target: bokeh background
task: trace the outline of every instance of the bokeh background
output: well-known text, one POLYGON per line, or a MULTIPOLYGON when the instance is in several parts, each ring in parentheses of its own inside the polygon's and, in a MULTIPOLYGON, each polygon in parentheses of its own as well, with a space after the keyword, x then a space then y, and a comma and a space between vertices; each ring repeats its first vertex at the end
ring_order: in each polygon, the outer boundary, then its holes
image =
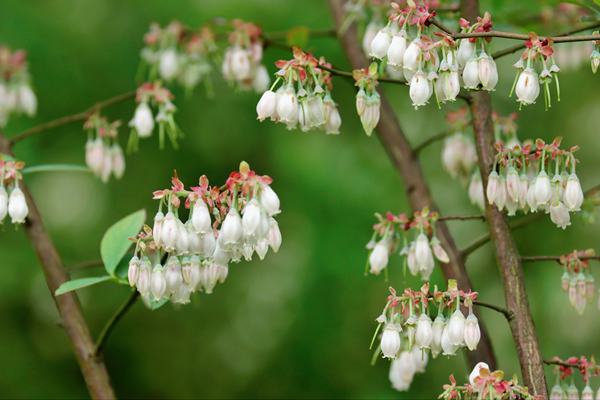
MULTIPOLYGON (((232 265, 228 280, 211 295, 197 295, 187 307, 166 306, 152 313, 138 302, 110 337, 105 359, 119 397, 156 398, 231 398, 235 397, 300 398, 434 398, 452 372, 461 380, 469 373, 463 355, 431 361, 425 374, 417 375, 409 394, 392 391, 387 377, 388 363, 382 360, 370 367, 369 342, 389 286, 418 288, 418 281, 402 277, 400 257, 392 258, 389 279, 362 275, 374 212, 408 211, 403 185, 377 139, 365 137, 355 113, 352 83, 336 77, 334 99, 340 104, 343 120, 342 135, 334 137, 318 133, 288 132, 283 126, 255 121, 256 93, 233 91, 217 75, 215 96, 209 99, 201 88, 188 97, 176 90, 177 120, 186 135, 181 149, 159 151, 156 139, 143 141, 139 153, 128 157, 125 178, 105 185, 87 173, 43 173, 26 176, 49 230, 67 266, 99 257, 99 242, 104 231, 116 220, 142 207, 155 213, 151 190, 166 187, 174 168, 189 186, 202 174, 219 183, 245 159, 259 172, 271 175, 284 208, 279 220, 284 242, 279 254, 270 254, 265 261, 232 265)), ((134 88, 142 37, 151 22, 167 23, 174 18, 195 27, 215 17, 247 19, 262 25, 266 31, 281 31, 297 25, 321 29, 333 26, 326 1, 209 0, 2 1, 0 17, 0 43, 28 50, 34 85, 39 98, 39 114, 32 120, 13 118, 5 130, 9 136, 43 121, 85 109, 97 101, 134 88)), ((31 247, 22 230, 5 223, 0 234, 0 358, 5 366, 0 376, 0 397, 39 398, 81 398, 87 393, 31 247)), ((541 103, 519 112, 519 138, 564 136, 564 145, 581 145, 579 175, 585 189, 599 182, 600 77, 592 75, 586 59, 579 68, 561 72, 562 102, 546 113, 541 103)), ((525 264, 527 290, 544 357, 600 353, 600 310, 590 305, 583 316, 577 316, 560 287, 561 268, 555 263, 525 264)), ((559 230, 545 217, 514 234, 521 252, 528 255, 565 253, 575 248, 599 248, 600 224, 588 225, 576 218, 566 231, 559 230)), ((30 139, 14 148, 17 156, 31 166, 50 163, 84 163, 85 134, 79 124, 71 124, 30 139)), ((440 166, 440 142, 422 152, 423 167, 443 214, 477 213, 459 184, 449 179, 440 166)), ((412 144, 445 130, 444 113, 432 105, 414 112, 405 87, 385 86, 412 144)), ((95 335, 129 292, 124 286, 102 284, 79 292, 92 331, 95 335)), ((489 244, 468 259, 468 270, 482 301, 504 304, 500 277, 489 244)), ((482 309, 501 367, 509 374, 519 372, 509 328, 501 315, 482 309)), ((483 8, 493 12, 498 25, 525 20, 546 2, 483 1, 483 8)), ((515 100, 508 98, 516 55, 500 61, 500 83, 493 99, 498 112, 505 114, 518 110, 515 100)), ((328 57, 337 67, 348 69, 345 58, 334 38, 310 38, 309 50, 328 57)), ((451 228, 461 248, 486 231, 483 222, 452 222, 451 228)), ((129 121, 135 106, 131 101, 104 111, 111 118, 129 121)), ((272 73, 275 59, 290 57, 283 49, 268 49, 264 59, 272 73)), ((507 43, 495 39, 493 49, 503 48, 507 43)), ((445 285, 438 269, 432 280, 445 285)), ((127 129, 121 129, 122 143, 126 141, 127 129)), ((101 274, 100 268, 82 274, 101 274)))

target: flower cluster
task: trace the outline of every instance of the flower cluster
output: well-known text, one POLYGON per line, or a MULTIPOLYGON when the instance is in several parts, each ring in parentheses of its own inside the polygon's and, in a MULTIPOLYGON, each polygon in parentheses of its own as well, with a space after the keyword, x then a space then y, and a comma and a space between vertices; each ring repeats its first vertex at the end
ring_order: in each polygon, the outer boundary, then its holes
POLYGON ((145 46, 141 52, 142 65, 140 70, 146 81, 153 81, 160 79, 169 82, 176 81, 189 91, 197 86, 201 81, 211 73, 212 67, 209 59, 217 49, 214 34, 210 28, 204 26, 196 32, 188 32, 180 22, 174 21, 163 28, 155 23, 151 25, 149 30, 144 37, 145 46))
POLYGON ((36 112, 37 108, 37 98, 31 87, 30 76, 28 71, 27 56, 24 50, 13 51, 6 46, 0 46, 0 127, 5 126, 11 114, 18 114, 23 113, 29 116, 33 116, 36 112))
POLYGON ((377 73, 378 65, 373 63, 367 68, 354 70, 353 73, 355 84, 359 89, 356 96, 356 109, 365 133, 370 136, 377 125, 380 117, 380 97, 376 89, 378 82, 378 71, 377 73))
POLYGON ((373 227, 373 235, 366 248, 370 250, 368 261, 369 271, 373 274, 377 275, 387 267, 390 255, 401 246, 400 254, 405 256, 405 265, 413 276, 420 275, 423 280, 429 280, 435 265, 434 257, 443 263, 449 263, 449 258, 435 234, 435 223, 439 217, 438 212, 432 212, 426 208, 421 211, 415 212, 412 220, 404 214, 394 215, 388 211, 385 216, 375 214, 378 221, 373 227))
MULTIPOLYGON (((596 363, 593 356, 589 359, 584 356, 580 357, 570 357, 564 361, 560 357, 555 357, 550 361, 556 365, 554 370, 556 377, 556 384, 551 388, 550 400, 576 399, 587 400, 594 400, 594 392, 589 383, 591 377, 600 376, 600 368, 596 363), (574 370, 578 370, 586 387, 580 392, 574 382, 573 376, 574 370), (567 380, 570 380, 570 384, 567 385, 567 380)), ((600 396, 600 387, 596 395, 597 400, 600 396)))
POLYGON ((559 262, 564 268, 564 272, 561 278, 561 288, 568 294, 569 302, 581 316, 585 310, 586 304, 593 301, 595 294, 595 281, 590 271, 589 261, 589 257, 593 257, 595 253, 593 249, 581 251, 574 251, 566 255, 561 256, 559 262))
POLYGON ((383 326, 378 350, 384 358, 393 359, 390 371, 390 379, 397 390, 407 390, 416 371, 415 361, 423 363, 423 370, 427 361, 429 351, 434 359, 440 354, 449 356, 455 354, 459 348, 466 347, 472 351, 476 349, 481 335, 477 318, 472 311, 473 302, 478 294, 474 292, 466 293, 457 289, 455 280, 449 280, 447 292, 438 291, 436 286, 433 293, 429 292, 428 282, 418 291, 407 289, 399 295, 392 287, 382 314, 377 318, 378 325, 374 338, 383 326), (430 316, 432 303, 437 306, 437 316, 433 322, 430 316), (469 313, 466 319, 460 308, 461 303, 468 307, 469 313))
POLYGON ((233 31, 229 35, 230 47, 226 49, 223 59, 222 72, 224 79, 229 82, 234 83, 241 89, 254 89, 258 94, 268 89, 270 82, 269 74, 265 66, 261 63, 263 55, 262 31, 257 25, 239 20, 232 20, 233 31))
POLYGON ((90 115, 84 124, 84 128, 88 133, 88 137, 85 148, 85 157, 86 163, 90 170, 104 182, 107 182, 112 174, 118 179, 122 177, 125 171, 125 158, 121 147, 118 142, 118 129, 120 126, 120 121, 109 122, 106 118, 101 116, 97 112, 90 115))
POLYGON ((169 138, 173 146, 177 148, 177 141, 183 134, 174 119, 174 115, 176 108, 172 102, 173 96, 171 92, 162 85, 159 80, 154 83, 145 83, 137 89, 136 98, 137 106, 133 117, 128 125, 132 128, 128 144, 128 150, 133 151, 138 149, 139 138, 149 138, 153 133, 155 125, 158 124, 159 142, 160 148, 164 148, 165 136, 169 138), (153 115, 152 107, 157 109, 156 117, 153 115))
POLYGON ((515 375, 511 380, 504 380, 504 372, 500 370, 492 372, 487 364, 483 362, 479 362, 474 368, 469 377, 469 383, 459 386, 456 381, 453 375, 449 376, 450 384, 443 385, 443 391, 438 398, 447 400, 464 398, 465 399, 479 399, 502 400, 514 399, 533 400, 537 397, 530 394, 527 387, 520 386, 515 375))
POLYGON ((0 158, 0 225, 9 214, 12 224, 23 224, 29 212, 29 209, 24 194, 19 186, 19 182, 22 178, 21 170, 24 168, 24 163, 19 161, 9 160, 5 158, 0 158))
MULTIPOLYGON (((456 55, 458 63, 462 71, 463 86, 467 89, 475 90, 479 89, 489 91, 494 91, 498 81, 498 76, 497 67, 494 60, 488 53, 487 46, 491 38, 488 37, 484 38, 470 38, 460 40, 458 50, 456 55)), ((491 15, 486 12, 483 17, 478 17, 477 22, 472 25, 466 20, 461 18, 460 22, 461 32, 466 33, 478 33, 491 31, 492 26, 491 15)))
POLYGON ((554 57, 553 43, 551 39, 541 39, 535 34, 531 32, 529 40, 525 41, 526 49, 514 66, 517 70, 510 96, 514 91, 520 106, 534 104, 540 93, 540 86, 543 86, 544 99, 546 109, 552 106, 550 84, 555 81, 557 100, 560 101, 560 89, 558 77, 558 73, 560 69, 556 63, 554 57))
POLYGON ((559 149, 561 138, 557 138, 549 144, 538 138, 534 144, 530 143, 507 148, 501 142, 496 144, 497 153, 492 171, 489 176, 486 191, 488 202, 496 205, 499 210, 507 209, 508 215, 515 215, 516 211, 530 212, 543 211, 550 214, 552 222, 563 229, 570 225, 570 212, 579 211, 584 199, 584 195, 578 178, 575 172, 576 162, 574 154, 578 147, 572 147, 567 150, 559 149), (550 171, 551 163, 554 163, 554 173, 551 179, 546 170, 550 171))
POLYGON ((278 225, 274 218, 280 211, 279 198, 270 186, 272 181, 270 177, 257 175, 246 162, 241 162, 239 171, 231 173, 225 185, 221 187, 210 186, 207 177, 201 176, 199 186, 186 190, 182 182, 175 176, 172 180, 172 188, 154 191, 153 198, 160 201, 153 227, 146 226, 136 239, 136 251, 129 264, 128 278, 131 286, 135 286, 145 299, 159 301, 169 299, 176 303, 188 303, 191 293, 197 291, 212 292, 216 284, 224 281, 228 274, 228 262, 238 262, 242 259, 251 260, 255 252, 262 261, 270 247, 277 253, 282 240, 278 225), (181 208, 189 208, 189 214, 184 218, 181 208), (167 213, 162 212, 166 206, 167 213))
POLYGON ((275 65, 280 69, 276 74, 277 78, 272 88, 264 92, 256 106, 257 118, 262 121, 268 118, 274 121, 286 124, 288 129, 293 129, 298 126, 304 132, 314 129, 323 130, 328 134, 338 134, 341 123, 341 117, 337 107, 331 96, 332 82, 330 73, 324 69, 330 67, 323 58, 319 59, 295 47, 293 51, 293 58, 289 60, 278 60, 275 65), (278 89, 274 90, 279 82, 283 83, 278 89))

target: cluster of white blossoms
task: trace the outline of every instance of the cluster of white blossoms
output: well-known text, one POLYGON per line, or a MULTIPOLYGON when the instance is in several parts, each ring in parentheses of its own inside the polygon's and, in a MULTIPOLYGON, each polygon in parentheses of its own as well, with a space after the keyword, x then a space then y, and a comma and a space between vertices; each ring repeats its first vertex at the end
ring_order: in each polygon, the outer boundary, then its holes
POLYGON ((457 289, 455 280, 449 280, 447 292, 438 291, 436 287, 433 293, 429 293, 429 284, 425 284, 420 290, 415 291, 407 289, 399 295, 392 287, 382 314, 377 318, 378 325, 374 338, 382 327, 382 331, 378 350, 384 358, 393 360, 390 370, 390 379, 394 388, 401 391, 408 390, 415 372, 422 372, 427 362, 429 352, 434 359, 441 354, 448 356, 455 355, 459 348, 465 347, 472 351, 476 349, 481 335, 477 318, 472 311, 473 302, 478 294, 474 292, 466 293, 457 289), (437 317, 432 321, 430 314, 434 303, 437 308, 437 317), (461 303, 468 307, 469 312, 466 318, 460 309, 461 303))
POLYGON ((24 50, 13 51, 6 46, 0 46, 0 127, 5 126, 11 114, 25 114, 30 117, 36 114, 37 107, 37 98, 31 86, 26 54, 24 50))
POLYGON ((88 133, 88 138, 85 147, 85 157, 86 163, 90 170, 104 182, 108 182, 112 174, 118 179, 122 177, 125 171, 125 158, 121 147, 118 142, 118 129, 120 125, 120 121, 114 121, 111 123, 104 117, 100 116, 99 113, 93 113, 84 124, 84 128, 88 133))
POLYGON ((561 278, 561 287, 568 295, 569 302, 576 310, 579 315, 583 314, 588 303, 592 303, 596 293, 595 280, 591 272, 589 264, 589 257, 593 257, 595 253, 593 249, 581 251, 574 251, 566 255, 561 256, 559 261, 564 268, 563 274, 561 278))
POLYGON ((136 287, 145 300, 162 301, 169 299, 176 303, 188 303, 193 292, 200 291, 211 293, 217 283, 223 283, 228 274, 228 263, 239 262, 243 259, 250 261, 255 253, 262 260, 270 248, 277 253, 283 240, 275 216, 281 212, 279 198, 270 186, 272 181, 270 177, 257 175, 246 162, 241 162, 239 171, 231 173, 225 185, 221 187, 211 186, 205 176, 200 177, 200 185, 187 190, 179 179, 173 178, 171 188, 154 192, 154 199, 160 200, 159 210, 154 219, 153 228, 145 227, 136 239, 136 251, 129 264, 128 278, 130 285, 136 287), (180 213, 182 204, 190 210, 186 219, 180 213), (166 206, 166 215, 162 210, 166 206))
POLYGON ((585 356, 576 357, 574 356, 564 360, 556 356, 551 360, 557 364, 554 369, 556 377, 556 382, 551 390, 549 400, 556 400, 574 399, 589 400, 600 399, 600 387, 594 398, 594 391, 590 385, 591 378, 600 376, 600 369, 593 356, 589 358, 585 356), (585 386, 580 392, 575 384, 573 375, 575 372, 579 373, 585 386))
POLYGON ((167 82, 175 81, 188 90, 193 89, 212 72, 211 57, 217 50, 213 32, 207 27, 202 27, 196 32, 188 31, 179 21, 174 21, 163 28, 155 23, 151 25, 149 30, 144 37, 145 46, 141 52, 141 60, 140 73, 145 81, 153 81, 161 79, 167 82))
POLYGON ((13 160, 1 154, 0 159, 0 224, 3 223, 7 215, 10 217, 13 224, 20 224, 24 223, 29 211, 28 205, 23 192, 19 186, 19 182, 22 178, 21 170, 25 167, 23 162, 13 160))
POLYGON ((544 100, 546 109, 552 106, 552 98, 550 89, 550 85, 555 81, 557 100, 560 101, 560 89, 558 77, 558 73, 560 69, 556 63, 554 57, 553 42, 547 39, 540 40, 537 35, 531 33, 530 38, 526 43, 526 49, 514 66, 517 70, 517 72, 510 95, 514 92, 520 105, 529 105, 534 103, 542 90, 544 94, 544 100))
POLYGON ((380 97, 376 89, 378 82, 378 74, 377 70, 378 66, 376 63, 372 63, 368 68, 353 70, 353 76, 355 80, 355 84, 359 89, 356 96, 356 110, 361 122, 363 128, 366 134, 370 136, 380 120, 380 97))
POLYGON ((330 90, 332 89, 331 74, 323 68, 331 68, 323 58, 319 59, 295 47, 293 51, 293 59, 276 61, 276 65, 279 69, 276 74, 277 78, 272 87, 264 92, 256 106, 257 118, 261 121, 267 119, 285 124, 289 130, 298 127, 304 132, 312 130, 322 130, 329 134, 339 134, 339 129, 341 125, 341 117, 337 107, 331 96, 330 90), (278 89, 274 90, 278 82, 282 82, 278 89))
POLYGON ((269 88, 270 80, 269 74, 266 68, 262 63, 263 51, 262 31, 258 26, 252 23, 239 20, 232 20, 233 31, 229 35, 230 46, 226 50, 223 57, 222 72, 224 79, 229 82, 236 84, 240 88, 245 90, 252 89, 258 93, 263 92, 269 88))
POLYGON ((183 134, 174 119, 176 108, 172 102, 173 96, 171 92, 160 83, 160 80, 153 83, 145 83, 137 89, 136 96, 137 105, 133 117, 130 121, 131 132, 128 143, 128 150, 137 150, 138 146, 139 138, 147 138, 152 136, 156 125, 158 125, 159 143, 160 148, 164 148, 165 137, 168 137, 174 147, 177 147, 177 141, 183 134), (157 109, 155 116, 153 112, 153 108, 157 109))
POLYGON ((497 152, 493 168, 488 178, 486 193, 488 202, 497 206, 499 210, 506 209, 509 216, 515 215, 518 209, 526 213, 541 211, 548 213, 553 223, 563 229, 570 225, 570 212, 580 211, 584 198, 584 194, 575 171, 576 161, 573 153, 578 147, 573 147, 568 150, 559 149, 561 139, 557 138, 549 145, 538 138, 534 144, 517 145, 511 148, 505 148, 501 143, 497 144, 497 152), (551 178, 546 170, 551 172, 551 163, 554 163, 554 173, 551 178))
POLYGON ((384 216, 376 214, 378 221, 374 226, 373 236, 367 246, 370 251, 367 264, 370 273, 377 275, 387 268, 390 255, 401 247, 400 255, 405 256, 405 265, 413 276, 419 276, 424 280, 429 280, 434 268, 436 259, 443 263, 448 263, 450 258, 435 235, 435 223, 439 217, 437 213, 424 209, 414 213, 413 220, 409 219, 405 214, 394 215, 389 212, 384 216), (412 236, 410 242, 408 236, 412 236))

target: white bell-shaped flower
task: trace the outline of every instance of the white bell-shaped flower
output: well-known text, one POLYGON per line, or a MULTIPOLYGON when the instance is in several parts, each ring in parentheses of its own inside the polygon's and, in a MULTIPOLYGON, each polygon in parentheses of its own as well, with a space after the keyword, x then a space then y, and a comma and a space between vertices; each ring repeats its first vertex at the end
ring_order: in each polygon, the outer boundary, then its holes
POLYGON ((1 224, 8 213, 9 196, 4 186, 0 184, 0 222, 1 224))
POLYGON ((371 273, 377 275, 387 266, 389 259, 389 243, 387 239, 382 239, 375 245, 372 251, 369 256, 369 260, 370 270, 371 273))
POLYGON ((151 279, 152 269, 150 261, 147 257, 143 257, 141 261, 139 275, 136 284, 138 291, 142 296, 146 297, 150 293, 151 279))
POLYGON ((496 170, 494 170, 489 174, 488 179, 486 191, 486 194, 489 204, 494 204, 496 200, 498 193, 498 188, 500 184, 500 178, 496 170))
POLYGON ((255 239, 258 233, 261 221, 261 210, 257 200, 254 198, 248 202, 244 208, 242 216, 242 221, 243 233, 244 237, 248 238, 255 239))
POLYGON ((129 262, 128 267, 128 280, 129 284, 131 287, 135 287, 138 280, 139 275, 140 271, 140 266, 141 262, 139 258, 138 257, 134 255, 129 262))
POLYGON ((401 392, 409 390, 415 373, 415 369, 411 353, 404 351, 395 359, 390 363, 389 378, 391 384, 394 389, 401 392))
POLYGON ((277 95, 273 90, 268 90, 264 92, 256 106, 257 118, 258 120, 262 121, 265 119, 273 117, 277 109, 277 95))
POLYGON ((430 266, 434 264, 432 251, 427 237, 424 233, 420 233, 417 238, 415 242, 415 260, 417 264, 421 270, 429 268, 430 266))
POLYGON ((260 93, 264 92, 268 89, 271 82, 269 73, 266 67, 263 64, 256 66, 252 83, 252 87, 256 93, 260 93))
POLYGON ((126 168, 125 159, 122 149, 119 145, 115 143, 111 146, 110 151, 110 155, 112 159, 112 172, 116 179, 121 179, 123 176, 126 168))
POLYGON ((137 107, 135 111, 133 119, 130 121, 130 125, 135 129, 139 137, 146 138, 151 136, 155 124, 153 115, 151 110, 148 104, 143 100, 137 107))
POLYGON ((177 244, 179 232, 178 220, 173 213, 174 212, 169 211, 164 218, 162 224, 160 231, 161 239, 161 243, 167 252, 171 252, 175 250, 177 244))
POLYGON ((478 58, 473 57, 467 61, 464 67, 462 76, 465 89, 477 89, 481 82, 479 76, 479 69, 478 58))
POLYGON ((179 71, 180 67, 179 57, 176 48, 168 48, 161 53, 159 61, 159 72, 162 78, 169 81, 175 78, 179 71))
POLYGON ((325 130, 327 134, 340 134, 339 130, 342 123, 341 116, 338 109, 336 105, 331 101, 332 104, 326 104, 326 113, 325 130))
POLYGON ((383 357, 392 359, 396 358, 397 354, 400 349, 401 344, 400 331, 401 330, 400 326, 396 324, 388 323, 385 327, 383 331, 380 346, 383 357))
POLYGON ((369 55, 371 54, 371 44, 373 40, 381 28, 381 23, 377 20, 370 21, 365 30, 362 43, 364 54, 369 55))
POLYGON ((455 355, 456 351, 457 351, 459 346, 453 344, 450 338, 449 333, 449 329, 448 324, 446 324, 443 329, 441 338, 441 342, 442 354, 448 356, 455 355))
POLYGON ((482 52, 478 59, 478 68, 479 80, 484 90, 490 91, 494 90, 498 81, 498 75, 497 68, 496 64, 491 56, 484 52, 482 52))
POLYGON ((18 86, 17 91, 17 98, 18 108, 27 115, 31 117, 31 116, 35 115, 37 108, 37 98, 30 85, 25 83, 23 83, 18 86))
POLYGON ((555 224, 560 228, 564 229, 571 224, 569 210, 561 201, 555 201, 550 205, 549 210, 551 221, 555 224))
POLYGON ((520 74, 517 80, 515 87, 515 93, 519 102, 524 105, 534 104, 540 92, 540 88, 538 74, 531 68, 525 68, 520 74))
POLYGON ((291 124, 295 125, 298 120, 298 100, 294 89, 292 85, 288 84, 280 91, 278 90, 277 94, 276 109, 277 115, 281 121, 287 124, 291 124))
POLYGON ((231 52, 231 58, 229 59, 231 72, 235 79, 239 81, 244 81, 250 79, 252 76, 252 70, 251 57, 250 53, 246 50, 238 46, 234 46, 231 52))
POLYGON ((463 314, 460 309, 457 309, 451 316, 448 322, 448 333, 450 342, 454 345, 459 346, 464 344, 465 318, 463 314))
POLYGON ((485 202, 484 195, 483 186, 479 172, 473 174, 469 184, 468 191, 468 195, 471 203, 477 206, 483 210, 485 207, 485 202))
POLYGON ((388 49, 387 54, 387 61, 389 65, 402 68, 403 64, 404 54, 407 48, 406 31, 402 30, 396 34, 392 38, 391 43, 388 49))
POLYGON ((535 183, 535 197, 537 206, 543 206, 547 204, 551 200, 552 196, 552 187, 550 179, 545 171, 540 171, 536 178, 535 183))
POLYGON ((370 45, 370 56, 381 60, 386 56, 392 40, 390 30, 387 26, 378 31, 370 45))
POLYGON ((563 199, 564 203, 570 211, 579 211, 584 199, 584 195, 578 178, 575 173, 569 175, 563 195, 563 199))
POLYGON ((424 373, 426 369, 428 362, 428 355, 427 351, 421 349, 415 346, 414 345, 410 353, 412 357, 415 370, 415 372, 420 373, 424 373))
POLYGON ((441 102, 455 101, 460 91, 460 84, 459 75, 457 71, 448 71, 440 73, 439 77, 436 81, 436 90, 438 94, 439 98, 441 102))
POLYGON ((178 257, 174 256, 170 256, 167 261, 165 273, 166 287, 168 294, 173 294, 183 282, 183 279, 181 271, 181 265, 178 257))
POLYGON ((432 94, 432 85, 426 74, 423 71, 419 70, 411 77, 410 83, 409 94, 415 108, 426 105, 428 101, 432 94))
POLYGON ((439 314, 433 322, 432 329, 432 340, 430 346, 431 352, 434 359, 439 355, 442 350, 442 336, 444 329, 446 325, 445 319, 442 314, 439 314))
POLYGON ((475 53, 475 44, 468 39, 461 39, 459 45, 457 55, 457 60, 460 67, 464 68, 467 62, 474 57, 475 53))
POLYGON ((211 218, 209 210, 207 204, 201 199, 199 199, 194 202, 191 218, 191 223, 193 228, 196 233, 201 234, 205 234, 212 231, 211 218))
POLYGON ((479 326, 477 317, 470 311, 465 321, 464 334, 464 342, 468 349, 472 351, 476 349, 481 337, 481 334, 479 326))
POLYGON ((520 179, 517 170, 511 166, 508 170, 506 177, 506 184, 507 194, 512 200, 516 202, 519 200, 520 186, 520 179))
POLYGON ((151 277, 151 292, 155 300, 159 301, 165 296, 167 288, 167 284, 164 271, 162 266, 158 263, 153 269, 151 277))
POLYGON ((426 313, 422 313, 419 318, 417 324, 415 335, 415 343, 418 348, 423 348, 428 349, 430 346, 433 338, 432 321, 426 313))
POLYGON ((275 191, 269 186, 271 185, 263 184, 261 186, 261 190, 259 194, 259 200, 260 204, 264 209, 267 212, 268 216, 273 216, 281 212, 280 207, 280 201, 275 191))
POLYGON ((17 185, 11 192, 9 197, 8 206, 8 213, 11 218, 12 224, 19 224, 24 223, 29 211, 25 197, 21 189, 17 185))
POLYGON ((233 206, 229 211, 222 224, 221 227, 218 239, 220 244, 226 249, 238 244, 242 236, 243 232, 242 221, 240 216, 237 210, 233 206))

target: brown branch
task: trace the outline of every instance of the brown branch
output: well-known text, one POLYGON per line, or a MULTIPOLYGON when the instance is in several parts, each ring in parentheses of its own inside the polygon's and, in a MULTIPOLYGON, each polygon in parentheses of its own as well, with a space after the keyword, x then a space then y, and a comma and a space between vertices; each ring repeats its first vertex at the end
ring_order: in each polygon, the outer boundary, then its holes
MULTIPOLYGON (((435 210, 437 209, 426 182, 418 160, 401 128, 394 111, 386 97, 382 95, 380 120, 377 129, 377 135, 391 160, 403 179, 409 201, 413 210, 422 210, 425 206, 435 210)), ((450 262, 441 266, 446 277, 450 279, 456 279, 459 287, 468 291, 472 286, 466 271, 464 261, 445 223, 440 221, 437 225, 437 234, 443 246, 448 252, 450 262)), ((359 68, 369 63, 362 51, 354 24, 340 38, 341 44, 353 68, 359 68)), ((486 362, 495 369, 496 361, 486 327, 481 323, 482 339, 476 351, 468 353, 469 363, 473 365, 480 361, 486 362)), ((344 14, 342 0, 328 0, 337 26, 341 25, 344 14)))
POLYGON ((42 133, 51 129, 65 125, 74 122, 83 121, 95 112, 112 105, 134 98, 136 93, 135 91, 132 91, 117 95, 108 99, 98 102, 94 105, 83 111, 78 113, 69 115, 52 120, 33 127, 14 136, 10 140, 10 146, 11 146, 31 136, 42 133))
POLYGON ((474 220, 478 220, 485 221, 485 216, 483 215, 457 215, 451 216, 453 215, 449 216, 442 216, 438 218, 437 222, 444 221, 461 221, 474 220))
MULTIPOLYGON (((564 32, 557 36, 567 36, 571 35, 585 31, 594 29, 600 26, 600 21, 596 21, 596 22, 576 28, 572 30, 564 32)), ((508 55, 525 48, 525 43, 517 45, 499 51, 492 54, 492 57, 495 59, 508 55)))
MULTIPOLYGON (((543 364, 536 333, 528 302, 520 256, 515 242, 512 237, 507 217, 486 199, 486 217, 490 230, 491 240, 494 245, 498 267, 503 278, 503 283, 506 305, 507 309, 515 316, 509 322, 519 361, 524 382, 533 394, 544 398, 548 397, 546 381, 543 364)), ((488 92, 476 92, 471 95, 470 108, 478 158, 479 168, 482 178, 483 187, 487 187, 487 181, 495 156, 491 98, 488 92)), ((461 0, 462 15, 469 20, 474 21, 480 13, 478 0, 461 0)))
MULTIPOLYGON (((554 261, 560 264, 561 257, 564 257, 562 256, 522 256, 521 259, 524 262, 533 262, 554 261)), ((578 259, 583 260, 600 260, 600 256, 596 255, 592 256, 588 256, 582 255, 583 256, 578 256, 578 259)))
POLYGON ((500 313, 504 315, 504 316, 509 322, 514 318, 514 314, 510 311, 506 309, 499 306, 493 305, 493 304, 477 300, 472 303, 478 306, 490 309, 500 313))
POLYGON ((423 142, 414 147, 413 151, 417 155, 427 147, 432 144, 436 142, 444 139, 452 134, 452 132, 448 131, 444 132, 442 132, 424 140, 423 142))
MULTIPOLYGON (((44 272, 46 281, 61 318, 61 324, 65 329, 72 346, 91 397, 95 399, 114 399, 115 397, 104 362, 101 357, 94 356, 94 344, 76 296, 72 291, 60 296, 54 296, 56 289, 63 283, 70 279, 64 267, 61 259, 52 241, 46 231, 40 214, 30 192, 25 184, 21 182, 21 187, 25 195, 29 209, 29 213, 24 228, 37 254, 44 272)), ((10 141, 0 134, 0 152, 12 155, 10 141)))

